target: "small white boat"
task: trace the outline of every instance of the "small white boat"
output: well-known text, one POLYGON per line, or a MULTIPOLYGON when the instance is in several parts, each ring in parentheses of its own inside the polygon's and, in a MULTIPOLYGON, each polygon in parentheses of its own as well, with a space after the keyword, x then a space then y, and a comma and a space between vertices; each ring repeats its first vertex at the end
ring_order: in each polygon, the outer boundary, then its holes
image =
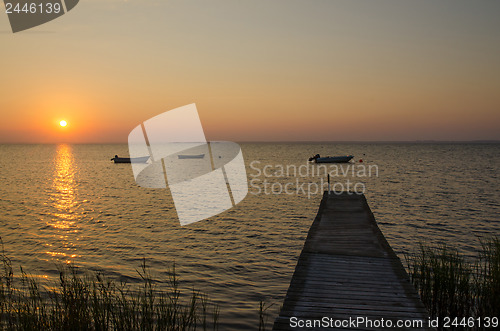
POLYGON ((350 161, 354 156, 353 155, 339 156, 333 156, 321 157, 318 153, 314 156, 309 158, 309 161, 312 161, 316 163, 346 163, 350 161))
POLYGON ((198 154, 196 155, 178 155, 178 158, 181 159, 200 159, 204 158, 205 154, 198 154))
POLYGON ((132 158, 118 157, 118 155, 115 155, 115 157, 111 159, 115 163, 145 163, 149 160, 150 156, 132 158))

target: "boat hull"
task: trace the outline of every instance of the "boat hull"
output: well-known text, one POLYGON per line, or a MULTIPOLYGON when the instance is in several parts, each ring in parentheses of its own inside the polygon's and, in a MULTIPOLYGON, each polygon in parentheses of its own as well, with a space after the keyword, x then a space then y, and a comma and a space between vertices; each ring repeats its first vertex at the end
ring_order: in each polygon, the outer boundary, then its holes
POLYGON ((350 155, 346 156, 342 156, 328 157, 324 157, 316 158, 315 161, 317 163, 346 163, 350 161, 354 156, 350 155))
POLYGON ((146 163, 150 157, 148 156, 144 157, 130 158, 117 157, 113 158, 114 163, 146 163))
POLYGON ((200 154, 198 155, 178 155, 178 158, 181 159, 200 159, 204 158, 205 154, 200 154))

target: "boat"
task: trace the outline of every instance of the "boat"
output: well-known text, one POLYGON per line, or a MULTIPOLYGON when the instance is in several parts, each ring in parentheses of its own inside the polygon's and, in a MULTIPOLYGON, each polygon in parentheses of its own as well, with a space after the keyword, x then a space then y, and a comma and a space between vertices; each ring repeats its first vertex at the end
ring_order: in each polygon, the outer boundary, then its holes
POLYGON ((118 155, 115 155, 115 157, 111 159, 115 163, 145 163, 149 160, 150 156, 138 157, 134 158, 118 157, 118 155))
POLYGON ((309 161, 312 161, 318 163, 346 163, 350 161, 354 156, 353 155, 337 156, 333 156, 321 157, 319 153, 314 156, 309 158, 309 161))
POLYGON ((178 155, 178 158, 181 159, 200 159, 204 158, 205 154, 199 154, 197 155, 178 155))

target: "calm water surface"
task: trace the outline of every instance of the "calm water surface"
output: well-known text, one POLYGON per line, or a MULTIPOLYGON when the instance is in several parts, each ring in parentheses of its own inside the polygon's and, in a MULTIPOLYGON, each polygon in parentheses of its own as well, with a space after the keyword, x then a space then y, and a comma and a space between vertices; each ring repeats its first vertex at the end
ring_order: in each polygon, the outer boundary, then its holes
POLYGON ((56 262, 74 263, 86 269, 103 271, 107 276, 133 284, 139 281, 136 270, 144 256, 157 277, 164 279, 171 262, 175 261, 180 278, 185 286, 201 289, 221 306, 221 329, 255 329, 258 321, 258 301, 264 299, 278 307, 284 296, 310 225, 314 219, 321 197, 321 189, 314 190, 325 180, 325 169, 305 165, 308 157, 314 154, 331 155, 354 154, 356 162, 333 170, 339 175, 333 180, 340 185, 362 183, 369 203, 383 232, 398 255, 413 251, 422 240, 433 246, 444 243, 456 245, 463 253, 473 256, 480 245, 479 238, 493 234, 500 235, 500 144, 280 144, 241 144, 251 186, 249 195, 234 208, 210 219, 183 227, 179 226, 172 199, 167 190, 141 188, 136 185, 129 165, 109 162, 112 155, 127 155, 127 145, 0 145, 0 232, 6 252, 16 266, 21 265, 34 275, 54 280, 57 274, 56 262), (357 172, 370 166, 372 170, 371 176, 357 172))

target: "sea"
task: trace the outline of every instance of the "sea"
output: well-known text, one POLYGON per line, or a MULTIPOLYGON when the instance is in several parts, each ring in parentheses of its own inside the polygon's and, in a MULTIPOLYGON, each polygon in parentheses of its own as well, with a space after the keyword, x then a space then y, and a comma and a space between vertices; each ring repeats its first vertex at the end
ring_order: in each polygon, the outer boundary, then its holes
MULTIPOLYGON (((0 231, 5 253, 17 270, 21 265, 25 271, 46 282, 57 282, 59 264, 71 264, 90 272, 101 272, 111 279, 133 285, 141 282, 137 270, 144 258, 155 278, 166 279, 174 262, 181 287, 201 290, 220 307, 220 330, 256 330, 259 323, 259 301, 269 304, 267 321, 271 324, 284 298, 310 226, 316 214, 330 174, 330 190, 364 193, 380 228, 395 252, 403 260, 405 254, 415 252, 421 243, 434 247, 446 245, 455 247, 466 256, 473 258, 480 248, 482 238, 500 234, 500 144, 496 143, 240 143, 249 188, 247 196, 232 208, 210 218, 184 226, 180 225, 170 190, 145 188, 137 185, 130 164, 115 164, 110 160, 114 155, 128 156, 127 144, 110 144, 0 145, 0 231), (326 155, 354 155, 349 164, 311 164, 306 160, 315 154, 326 155)), ((192 206, 199 204, 199 192, 192 190, 192 206)))

